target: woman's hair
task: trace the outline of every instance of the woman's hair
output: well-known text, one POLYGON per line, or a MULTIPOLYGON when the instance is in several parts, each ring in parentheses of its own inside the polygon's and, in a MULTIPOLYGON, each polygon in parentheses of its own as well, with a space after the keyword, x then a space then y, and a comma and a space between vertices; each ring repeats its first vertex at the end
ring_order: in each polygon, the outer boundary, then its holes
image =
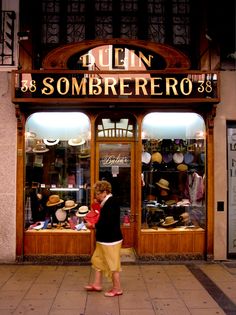
POLYGON ((100 180, 102 181, 97 181, 94 186, 94 190, 95 194, 97 193, 107 191, 105 192, 110 193, 112 192, 112 188, 111 184, 108 181, 104 180, 100 180))

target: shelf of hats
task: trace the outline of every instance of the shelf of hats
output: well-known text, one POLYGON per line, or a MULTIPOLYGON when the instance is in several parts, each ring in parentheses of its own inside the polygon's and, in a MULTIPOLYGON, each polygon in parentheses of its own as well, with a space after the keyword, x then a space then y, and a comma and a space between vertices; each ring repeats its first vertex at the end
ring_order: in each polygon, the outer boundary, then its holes
POLYGON ((184 232, 189 231, 204 231, 205 227, 205 180, 205 142, 203 138, 196 138, 192 139, 143 139, 142 162, 142 231, 172 231, 172 230, 184 232))

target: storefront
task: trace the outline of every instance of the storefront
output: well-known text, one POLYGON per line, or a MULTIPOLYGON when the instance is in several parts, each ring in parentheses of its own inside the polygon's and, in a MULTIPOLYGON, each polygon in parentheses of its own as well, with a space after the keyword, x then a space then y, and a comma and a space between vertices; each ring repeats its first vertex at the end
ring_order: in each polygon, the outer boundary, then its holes
POLYGON ((18 120, 18 136, 17 259, 41 259, 59 257, 66 259, 90 258, 94 248, 94 232, 84 228, 83 219, 93 200, 93 183, 100 178, 112 182, 113 193, 120 198, 121 212, 120 220, 124 237, 123 247, 133 247, 140 258, 147 259, 154 257, 158 259, 188 259, 211 258, 213 254, 213 205, 214 201, 213 154, 213 134, 215 107, 219 100, 219 73, 192 71, 187 56, 169 46, 136 40, 117 40, 87 41, 74 45, 64 46, 49 53, 44 60, 43 71, 15 71, 13 96, 18 120))

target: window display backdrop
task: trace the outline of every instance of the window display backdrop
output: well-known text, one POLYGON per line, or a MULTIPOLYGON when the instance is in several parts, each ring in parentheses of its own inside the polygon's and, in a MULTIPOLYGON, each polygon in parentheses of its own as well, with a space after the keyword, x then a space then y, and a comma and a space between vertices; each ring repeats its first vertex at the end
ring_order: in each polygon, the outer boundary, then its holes
POLYGON ((60 228, 63 229, 75 229, 82 228, 82 220, 87 208, 89 208, 90 198, 90 123, 88 118, 85 114, 76 112, 72 113, 63 112, 65 113, 36 113, 30 116, 26 123, 25 150, 25 228, 35 230, 60 228))
POLYGON ((201 116, 194 113, 150 113, 144 117, 142 128, 142 229, 153 229, 183 227, 186 229, 205 228, 205 126, 204 121, 201 116))

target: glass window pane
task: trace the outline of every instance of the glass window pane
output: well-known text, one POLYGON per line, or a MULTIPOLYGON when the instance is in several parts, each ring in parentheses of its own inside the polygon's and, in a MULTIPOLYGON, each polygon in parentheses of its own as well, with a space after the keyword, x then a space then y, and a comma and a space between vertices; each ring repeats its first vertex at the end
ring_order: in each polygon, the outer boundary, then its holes
POLYGON ((205 150, 206 146, 205 141, 205 123, 201 116, 194 113, 151 113, 145 116, 142 126, 142 224, 143 228, 154 228, 182 227, 185 229, 200 229, 205 228, 205 150))
POLYGON ((76 229, 77 224, 81 223, 82 216, 78 216, 78 209, 81 205, 89 207, 90 199, 90 122, 88 118, 85 114, 76 112, 44 113, 42 112, 31 115, 26 122, 25 147, 25 228, 32 229, 60 228, 76 229))

